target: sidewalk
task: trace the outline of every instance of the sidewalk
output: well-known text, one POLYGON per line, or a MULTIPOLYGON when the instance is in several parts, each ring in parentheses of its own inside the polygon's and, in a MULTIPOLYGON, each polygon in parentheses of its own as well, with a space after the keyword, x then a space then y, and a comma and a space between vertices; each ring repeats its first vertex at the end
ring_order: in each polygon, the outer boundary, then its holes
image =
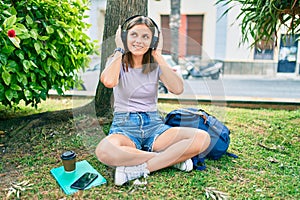
POLYGON ((300 80, 300 75, 298 76, 286 74, 277 74, 276 76, 266 75, 249 75, 231 74, 223 74, 221 78, 224 79, 243 79, 260 80, 262 79, 267 80, 300 80))
POLYGON ((216 97, 207 96, 195 95, 181 95, 177 96, 172 94, 159 94, 159 98, 158 101, 164 103, 170 103, 189 104, 193 104, 197 103, 202 104, 207 104, 221 106, 231 107, 252 108, 267 108, 280 109, 293 110, 300 109, 300 99, 292 98, 271 98, 249 97, 238 97, 234 96, 216 97))
MULTIPOLYGON (((162 103, 190 104, 193 105, 196 103, 199 104, 207 104, 221 106, 231 107, 252 108, 265 108, 282 109, 291 110, 300 109, 300 99, 294 98, 271 98, 251 97, 247 97, 227 96, 219 97, 213 96, 215 97, 200 95, 185 95, 163 94, 158 94, 158 101, 162 103)), ((74 91, 66 91, 64 97, 71 97, 91 98, 95 96, 95 92, 89 91, 78 91, 72 90, 74 91)), ((51 90, 49 93, 50 97, 54 98, 59 96, 55 91, 51 90)))

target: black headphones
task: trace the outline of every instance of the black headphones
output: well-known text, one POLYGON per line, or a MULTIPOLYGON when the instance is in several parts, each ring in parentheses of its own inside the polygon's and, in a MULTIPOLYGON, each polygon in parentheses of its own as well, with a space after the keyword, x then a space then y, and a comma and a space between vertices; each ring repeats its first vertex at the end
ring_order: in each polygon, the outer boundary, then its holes
MULTIPOLYGON (((121 26, 122 31, 121 34, 121 38, 123 42, 125 49, 126 50, 128 50, 127 43, 127 30, 123 30, 125 25, 126 24, 133 19, 140 16, 144 16, 142 15, 135 15, 133 16, 132 16, 126 19, 122 25, 121 26)), ((151 21, 154 25, 156 30, 153 36, 150 46, 151 49, 156 49, 158 45, 159 40, 159 36, 160 32, 158 27, 156 23, 151 18, 147 17, 147 18, 151 20, 151 21), (157 32, 157 37, 156 35, 157 32)))

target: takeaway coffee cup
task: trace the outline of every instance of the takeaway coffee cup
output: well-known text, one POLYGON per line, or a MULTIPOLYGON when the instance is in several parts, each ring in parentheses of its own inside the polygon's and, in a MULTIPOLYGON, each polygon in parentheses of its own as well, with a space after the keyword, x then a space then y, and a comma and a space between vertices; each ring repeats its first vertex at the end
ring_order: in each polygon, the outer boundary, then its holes
POLYGON ((68 151, 64 152, 61 156, 61 157, 63 164, 65 172, 73 172, 76 168, 76 153, 73 151, 68 151))

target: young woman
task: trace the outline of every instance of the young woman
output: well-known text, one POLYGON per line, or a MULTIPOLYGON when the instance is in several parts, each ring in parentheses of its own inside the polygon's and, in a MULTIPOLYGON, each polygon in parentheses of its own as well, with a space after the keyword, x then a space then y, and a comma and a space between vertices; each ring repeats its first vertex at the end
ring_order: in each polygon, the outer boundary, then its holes
POLYGON ((119 27, 116 33, 115 42, 117 47, 114 53, 108 60, 100 78, 103 84, 109 88, 113 88, 114 100, 114 116, 109 135, 102 140, 98 145, 96 149, 96 155, 101 162, 107 165, 116 166, 115 179, 115 185, 122 185, 131 180, 147 175, 151 172, 171 166, 173 166, 184 171, 191 171, 194 167, 190 158, 206 150, 210 142, 210 138, 207 132, 197 129, 182 127, 172 127, 165 125, 159 114, 157 109, 158 81, 162 81, 169 91, 175 94, 181 94, 183 91, 183 79, 167 64, 162 55, 162 34, 160 34, 157 26, 153 20, 144 16, 133 16, 127 23, 123 30, 119 27))

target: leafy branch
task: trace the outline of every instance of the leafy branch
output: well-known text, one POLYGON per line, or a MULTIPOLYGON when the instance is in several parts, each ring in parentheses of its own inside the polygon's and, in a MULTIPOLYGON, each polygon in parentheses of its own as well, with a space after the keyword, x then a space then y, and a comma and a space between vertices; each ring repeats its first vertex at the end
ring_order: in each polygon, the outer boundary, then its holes
POLYGON ((249 42, 249 34, 254 41, 250 46, 253 46, 261 41, 274 41, 277 45, 278 34, 279 30, 283 27, 287 28, 286 34, 296 34, 300 32, 299 26, 300 22, 300 1, 296 0, 290 1, 292 0, 219 0, 215 3, 227 7, 223 14, 223 16, 229 12, 233 7, 237 6, 241 6, 240 12, 236 19, 241 19, 242 39, 242 43, 249 42))

